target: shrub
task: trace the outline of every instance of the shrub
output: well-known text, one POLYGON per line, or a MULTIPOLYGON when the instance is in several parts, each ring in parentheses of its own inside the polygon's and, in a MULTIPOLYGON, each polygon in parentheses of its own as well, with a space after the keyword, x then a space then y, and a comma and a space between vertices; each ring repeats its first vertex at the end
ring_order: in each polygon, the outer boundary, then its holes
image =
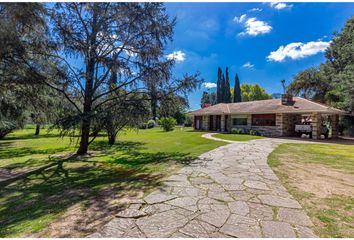
POLYGON ((159 124, 163 129, 163 130, 167 132, 167 131, 171 131, 174 130, 175 125, 176 127, 177 121, 172 117, 166 117, 165 119, 165 117, 160 119, 159 124))
POLYGON ((139 125, 139 129, 147 129, 147 123, 142 123, 140 124, 139 125))
POLYGON ((251 135, 257 136, 261 136, 261 133, 259 131, 255 130, 250 130, 249 133, 251 135))
POLYGON ((147 128, 151 128, 155 127, 156 124, 154 120, 149 120, 147 123, 147 128))
POLYGON ((246 133, 245 129, 241 128, 232 128, 231 131, 232 134, 246 134, 246 133))

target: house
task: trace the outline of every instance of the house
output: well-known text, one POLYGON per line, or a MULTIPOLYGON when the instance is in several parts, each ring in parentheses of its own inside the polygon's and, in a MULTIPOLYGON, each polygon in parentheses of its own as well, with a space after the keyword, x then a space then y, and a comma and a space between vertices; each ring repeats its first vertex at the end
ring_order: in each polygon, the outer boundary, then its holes
POLYGON ((279 99, 273 99, 234 103, 221 103, 194 111, 187 113, 194 118, 193 125, 194 129, 199 130, 211 131, 230 132, 232 128, 241 128, 249 130, 253 129, 265 136, 277 137, 284 136, 295 136, 295 124, 306 124, 311 125, 310 130, 313 139, 320 138, 323 129, 322 125, 325 119, 330 125, 332 137, 338 137, 338 120, 340 115, 347 114, 343 111, 299 97, 293 97, 289 95, 284 95, 279 99))

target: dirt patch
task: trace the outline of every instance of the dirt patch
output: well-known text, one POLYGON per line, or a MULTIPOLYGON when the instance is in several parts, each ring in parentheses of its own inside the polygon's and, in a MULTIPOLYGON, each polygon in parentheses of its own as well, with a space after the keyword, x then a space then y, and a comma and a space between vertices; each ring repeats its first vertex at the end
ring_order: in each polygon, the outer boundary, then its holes
POLYGON ((289 182, 294 186, 305 192, 314 194, 315 196, 320 198, 324 198, 328 197, 332 195, 341 195, 350 197, 354 195, 354 177, 353 175, 318 164, 302 163, 298 163, 287 161, 283 163, 287 165, 287 167, 282 169, 286 171, 289 178, 289 182))
MULTIPOLYGON (((143 195, 142 192, 127 193, 123 196, 117 193, 116 189, 107 189, 99 193, 101 194, 93 198, 84 203, 78 203, 68 208, 64 214, 49 225, 44 231, 28 236, 27 237, 65 238, 80 237, 84 237, 97 231, 101 227, 111 220, 118 212, 127 207, 130 203, 143 195)), ((70 197, 70 191, 64 194, 70 197)))

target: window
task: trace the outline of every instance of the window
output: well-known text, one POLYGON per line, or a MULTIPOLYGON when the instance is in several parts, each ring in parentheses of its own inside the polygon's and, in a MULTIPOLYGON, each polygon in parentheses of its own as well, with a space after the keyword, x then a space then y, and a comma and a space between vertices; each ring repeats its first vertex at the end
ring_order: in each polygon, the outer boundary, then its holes
POLYGON ((255 126, 275 126, 276 120, 275 121, 276 117, 275 114, 255 114, 253 115, 252 116, 252 125, 255 126))
POLYGON ((247 125, 247 118, 234 118, 232 119, 233 121, 233 125, 247 125))

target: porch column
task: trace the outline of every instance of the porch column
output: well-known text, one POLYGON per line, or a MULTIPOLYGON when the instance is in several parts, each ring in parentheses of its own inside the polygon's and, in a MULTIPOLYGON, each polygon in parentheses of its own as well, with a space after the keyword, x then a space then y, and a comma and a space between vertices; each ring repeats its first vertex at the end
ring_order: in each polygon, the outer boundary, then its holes
POLYGON ((284 114, 278 113, 276 115, 276 134, 279 136, 283 136, 284 134, 284 114))
POLYGON ((313 113, 311 114, 312 124, 312 138, 315 139, 320 139, 321 135, 320 137, 321 131, 320 133, 321 125, 321 114, 317 113, 313 113))
POLYGON ((204 130, 208 131, 209 129, 209 116, 205 115, 203 115, 203 130, 204 130))
POLYGON ((337 138, 338 136, 338 130, 339 116, 337 115, 331 115, 331 121, 332 135, 331 133, 332 137, 333 138, 337 138))
POLYGON ((223 132, 225 131, 225 115, 221 115, 221 121, 220 126, 221 130, 220 128, 221 132, 223 132))

